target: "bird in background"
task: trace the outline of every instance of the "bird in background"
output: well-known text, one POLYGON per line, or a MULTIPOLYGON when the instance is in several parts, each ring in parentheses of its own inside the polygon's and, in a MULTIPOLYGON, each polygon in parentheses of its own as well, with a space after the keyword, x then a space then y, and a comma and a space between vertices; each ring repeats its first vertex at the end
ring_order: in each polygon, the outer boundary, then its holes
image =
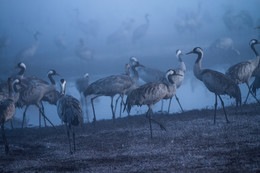
POLYGON ((85 104, 86 114, 86 118, 87 122, 90 122, 88 110, 87 105, 87 100, 85 96, 84 97, 84 92, 87 88, 89 85, 89 74, 87 73, 85 73, 83 77, 77 79, 75 83, 76 85, 76 87, 80 95, 80 102, 82 106, 82 108, 83 108, 85 104))
POLYGON ((176 92, 176 86, 174 82, 171 78, 172 75, 179 75, 181 74, 177 74, 175 70, 169 69, 171 70, 168 70, 165 76, 166 80, 166 82, 158 82, 160 81, 154 82, 150 82, 143 85, 135 89, 129 94, 127 98, 126 103, 124 110, 127 109, 128 114, 130 114, 131 108, 135 105, 139 106, 146 105, 148 106, 148 110, 146 114, 146 118, 148 118, 150 127, 150 131, 151 139, 153 136, 152 131, 152 127, 151 122, 158 124, 161 128, 161 129, 166 131, 166 129, 162 124, 155 120, 151 118, 152 107, 158 102, 163 99, 167 99, 174 96, 176 92))
MULTIPOLYGON (((251 48, 254 52, 257 58, 246 61, 241 62, 234 65, 227 69, 226 74, 227 76, 238 84, 242 84, 244 83, 247 85, 249 93, 254 97, 258 103, 259 105, 260 103, 259 101, 251 90, 250 88, 249 81, 252 76, 256 75, 256 71, 258 71, 258 67, 260 58, 258 53, 255 48, 255 45, 260 43, 255 39, 252 39, 249 44, 251 48)), ((260 71, 260 66, 259 69, 260 71)))
POLYGON ((202 48, 198 47, 196 47, 191 51, 186 54, 196 54, 197 58, 194 65, 193 70, 195 76, 198 80, 202 81, 209 91, 215 94, 215 102, 214 121, 214 125, 216 121, 217 98, 217 96, 220 100, 222 105, 226 120, 227 124, 229 121, 226 112, 224 104, 224 102, 221 97, 221 95, 228 95, 236 99, 236 106, 240 105, 241 107, 241 94, 240 89, 236 83, 231 79, 227 76, 217 71, 216 71, 209 69, 202 69, 202 65, 201 64, 203 57, 203 52, 202 48))
POLYGON ((75 136, 75 132, 74 127, 77 126, 78 126, 83 123, 83 116, 82 109, 80 103, 77 99, 72 96, 68 95, 65 94, 66 81, 63 79, 60 80, 61 88, 60 97, 57 102, 57 112, 60 118, 65 124, 67 130, 67 134, 69 143, 70 152, 71 154, 76 151, 75 136), (71 144, 71 140, 70 135, 72 135, 73 143, 73 148, 72 150, 71 144))
POLYGON ((145 21, 147 22, 137 27, 133 32, 132 39, 132 43, 134 44, 141 39, 147 34, 147 31, 149 27, 150 22, 149 18, 149 14, 145 14, 145 21))
POLYGON ((33 44, 32 44, 28 47, 18 52, 15 57, 15 62, 27 61, 29 57, 30 58, 33 57, 37 51, 40 43, 38 36, 41 34, 38 31, 33 34, 34 42, 33 44))

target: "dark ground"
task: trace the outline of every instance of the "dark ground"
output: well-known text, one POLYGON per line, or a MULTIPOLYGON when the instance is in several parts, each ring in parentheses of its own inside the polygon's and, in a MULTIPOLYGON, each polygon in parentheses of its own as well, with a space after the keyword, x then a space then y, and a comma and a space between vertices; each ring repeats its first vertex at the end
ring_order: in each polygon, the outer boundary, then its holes
POLYGON ((150 139, 149 127, 148 120, 142 115, 116 119, 115 123, 111 120, 98 121, 95 127, 91 124, 86 124, 76 129, 76 144, 77 150, 72 156, 69 152, 69 147, 65 127, 61 126, 56 127, 56 131, 53 127, 39 128, 31 128, 6 130, 7 139, 9 143, 10 151, 9 155, 5 155, 2 138, 0 142, 0 172, 69 172, 73 171, 78 172, 260 172, 260 107, 255 104, 251 104, 242 107, 242 112, 236 113, 235 108, 229 107, 227 110, 231 122, 227 125, 221 108, 218 112, 216 124, 213 124, 213 115, 214 111, 209 109, 189 111, 181 114, 159 115, 153 115, 154 118, 164 124, 167 130, 166 132, 161 130, 156 124, 153 124, 154 139, 150 139))

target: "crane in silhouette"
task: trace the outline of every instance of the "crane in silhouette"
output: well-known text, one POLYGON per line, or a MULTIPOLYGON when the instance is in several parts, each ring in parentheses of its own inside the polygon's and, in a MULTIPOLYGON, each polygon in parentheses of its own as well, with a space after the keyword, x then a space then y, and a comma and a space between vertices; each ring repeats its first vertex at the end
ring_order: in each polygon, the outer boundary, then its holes
POLYGON ((71 154, 76 151, 75 140, 75 136, 74 127, 72 126, 77 126, 82 123, 83 123, 83 119, 82 110, 80 103, 77 99, 72 96, 68 95, 65 95, 65 93, 66 81, 63 79, 60 80, 61 84, 61 91, 59 100, 57 102, 57 112, 61 120, 65 123, 67 130, 67 134, 69 142, 70 152, 71 154), (72 151, 70 135, 72 132, 73 142, 73 149, 72 151))
POLYGON ((126 101, 126 105, 124 109, 124 111, 127 107, 127 112, 130 113, 132 106, 136 105, 139 106, 146 105, 148 106, 148 110, 145 117, 149 119, 150 131, 151 139, 153 136, 152 131, 152 127, 151 122, 153 122, 157 124, 161 127, 161 129, 166 131, 165 127, 162 124, 155 120, 151 118, 152 107, 158 102, 163 99, 167 99, 173 96, 176 92, 176 86, 174 82, 171 78, 172 75, 179 75, 174 70, 170 69, 171 70, 168 70, 165 76, 167 82, 158 82, 160 81, 154 82, 150 82, 143 85, 133 90, 128 96, 126 101))
POLYGON ((217 71, 216 71, 209 69, 202 69, 202 65, 201 64, 203 56, 203 50, 199 47, 195 47, 193 50, 186 54, 197 54, 198 56, 193 68, 193 71, 195 76, 198 80, 202 81, 209 91, 214 93, 215 95, 215 104, 214 119, 214 123, 215 125, 216 117, 217 102, 217 98, 218 96, 220 100, 222 105, 226 120, 227 124, 229 121, 226 112, 224 104, 224 102, 221 97, 221 95, 228 95, 236 99, 236 103, 237 107, 240 103, 241 106, 241 94, 240 89, 236 83, 231 79, 225 75, 217 71))
POLYGON ((259 43, 256 39, 252 39, 249 44, 250 44, 251 49, 253 50, 257 58, 246 61, 241 62, 236 64, 232 66, 226 71, 226 75, 233 80, 238 84, 242 84, 244 83, 247 85, 249 93, 255 98, 259 105, 260 103, 259 101, 251 90, 249 85, 249 81, 252 76, 254 72, 257 68, 259 63, 260 58, 259 55, 254 46, 259 43))
POLYGON ((134 43, 134 44, 139 40, 145 36, 149 27, 149 22, 150 24, 149 18, 149 14, 146 14, 145 17, 146 23, 143 24, 137 27, 133 32, 132 39, 132 43, 134 43))

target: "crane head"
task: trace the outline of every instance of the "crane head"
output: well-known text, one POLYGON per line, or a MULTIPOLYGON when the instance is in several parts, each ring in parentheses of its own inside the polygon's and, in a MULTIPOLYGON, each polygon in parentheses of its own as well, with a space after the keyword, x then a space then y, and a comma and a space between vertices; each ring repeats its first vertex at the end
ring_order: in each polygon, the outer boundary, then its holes
POLYGON ((251 41, 250 39, 249 45, 252 45, 250 46, 257 44, 259 44, 260 42, 257 41, 259 40, 253 39, 251 41))
POLYGON ((17 68, 19 68, 26 69, 26 65, 22 62, 20 62, 19 64, 18 62, 17 68))
POLYGON ((194 53, 194 54, 198 54, 203 52, 203 49, 199 47, 195 47, 193 50, 187 53, 186 54, 186 55, 194 53))
POLYGON ((50 70, 48 73, 48 75, 56 75, 60 76, 61 75, 54 70, 50 70))
POLYGON ((90 74, 86 73, 84 74, 84 78, 86 78, 90 76, 88 75, 90 74))

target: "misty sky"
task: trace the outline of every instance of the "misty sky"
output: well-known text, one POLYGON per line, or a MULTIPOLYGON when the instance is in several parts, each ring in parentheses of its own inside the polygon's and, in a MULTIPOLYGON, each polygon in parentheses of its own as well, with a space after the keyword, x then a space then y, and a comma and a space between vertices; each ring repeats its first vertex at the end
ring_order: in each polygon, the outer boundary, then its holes
MULTIPOLYGON (((260 24, 260 16, 259 11, 260 1, 256 0, 245 1, 241 0, 218 1, 208 0, 188 1, 190 0, 165 0, 161 1, 149 0, 99 0, 95 1, 89 0, 76 1, 66 0, 26 0, 22 1, 14 0, 0 0, 0 37, 1 41, 0 46, 0 55, 2 63, 1 68, 2 73, 8 71, 4 66, 8 62, 8 67, 13 66, 20 61, 33 64, 31 68, 34 73, 35 69, 40 70, 40 74, 47 71, 51 68, 56 68, 69 75, 64 68, 73 68, 73 75, 77 74, 81 74, 87 71, 97 74, 113 73, 123 71, 124 64, 127 62, 130 56, 136 56, 141 62, 148 63, 148 66, 156 66, 160 69, 170 68, 169 63, 176 64, 175 53, 176 49, 180 48, 184 51, 190 51, 194 46, 199 46, 205 49, 211 45, 219 38, 231 38, 237 48, 242 47, 240 51, 247 51, 253 55, 247 47, 249 40, 258 36, 258 32, 252 28, 260 24), (150 23, 145 35, 134 44, 130 41, 135 29, 139 26, 145 23, 145 14, 149 14, 150 23), (228 12, 231 19, 241 25, 241 28, 229 29, 223 21, 224 16, 228 12), (81 57, 76 53, 77 49, 80 45, 80 40, 83 40, 83 46, 90 50, 91 56, 81 57), (33 46, 34 51, 26 57, 21 57, 21 53, 33 46), (241 17, 237 21, 237 16, 241 15, 241 11, 246 13, 250 18, 241 17), (34 36, 35 32, 39 32, 38 41, 35 41, 34 36), (111 69, 112 64, 117 66, 111 69)), ((187 63, 193 64, 193 61, 187 63)), ((30 67, 27 72, 30 73, 30 67)))
MULTIPOLYGON (((255 57, 249 46, 249 41, 253 38, 260 39, 260 31, 254 28, 260 25, 260 0, 220 0, 216 1, 208 0, 92 0, 0 0, 0 63, 1 80, 6 80, 7 76, 17 73, 13 67, 22 60, 27 66, 26 76, 35 75, 46 79, 46 74, 49 69, 54 69, 67 79, 74 79, 81 76, 87 72, 92 76, 92 81, 100 77, 124 72, 124 67, 131 56, 135 56, 144 65, 165 71, 179 66, 175 56, 175 51, 180 48, 184 53, 198 46, 202 47, 206 53, 203 62, 203 67, 213 68, 223 72, 231 65, 240 61, 255 57), (133 32, 140 26, 146 24, 145 14, 149 19, 149 25, 145 33, 133 44, 133 32)), ((199 86, 206 93, 201 83, 196 80, 191 72, 196 56, 182 57, 187 66, 187 75, 184 82, 184 87, 180 91, 189 90, 190 94, 195 91, 193 86, 199 86)), ((187 94, 180 94, 183 100, 189 99, 187 94)), ((193 108, 198 105, 189 106, 186 102, 186 108, 193 108)), ((68 93, 75 93, 74 89, 68 93)))

